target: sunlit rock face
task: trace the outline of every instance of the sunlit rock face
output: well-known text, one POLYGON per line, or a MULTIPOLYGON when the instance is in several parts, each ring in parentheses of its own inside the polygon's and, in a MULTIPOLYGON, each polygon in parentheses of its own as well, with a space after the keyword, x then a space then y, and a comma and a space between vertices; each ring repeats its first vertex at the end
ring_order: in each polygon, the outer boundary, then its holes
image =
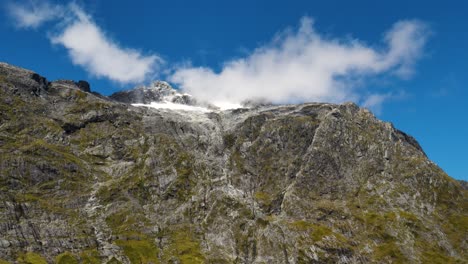
POLYGON ((147 107, 161 109, 166 109, 192 111, 210 112, 211 111, 219 111, 249 107, 256 105, 267 105, 263 102, 251 101, 242 103, 224 102, 214 102, 212 103, 199 100, 186 93, 182 93, 170 86, 167 82, 161 81, 156 81, 147 86, 140 86, 133 89, 114 93, 110 97, 110 98, 123 103, 131 104, 134 106, 147 107))
POLYGON ((250 104, 240 108, 225 110, 196 102, 195 98, 180 93, 162 81, 107 97, 91 92, 88 86, 72 81, 50 82, 36 73, 6 64, 0 65, 0 263, 37 263, 56 262, 67 263, 402 263, 462 263, 467 257, 467 207, 466 190, 428 159, 415 139, 373 116, 370 112, 351 103, 340 104, 312 103, 293 105, 250 104), (174 104, 201 109, 185 109, 165 107, 146 107, 152 104, 174 104))
POLYGON ((148 104, 152 102, 162 102, 166 101, 169 102, 189 105, 195 103, 189 94, 182 94, 177 91, 170 86, 167 82, 161 81, 156 81, 147 86, 140 86, 130 90, 118 92, 111 95, 110 98, 120 102, 131 104, 148 104))

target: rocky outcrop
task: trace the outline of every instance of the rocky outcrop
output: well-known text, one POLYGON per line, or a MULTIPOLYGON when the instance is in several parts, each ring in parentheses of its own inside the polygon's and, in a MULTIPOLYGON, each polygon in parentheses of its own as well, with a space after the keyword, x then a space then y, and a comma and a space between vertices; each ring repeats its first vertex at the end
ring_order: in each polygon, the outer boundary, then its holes
POLYGON ((130 104, 149 104, 152 102, 167 102, 190 105, 195 105, 196 101, 188 94, 182 94, 177 91, 170 86, 167 82, 161 81, 156 81, 147 86, 143 86, 130 90, 118 92, 114 93, 109 97, 119 102, 130 104))
POLYGON ((467 257, 467 207, 466 190, 428 159, 415 139, 373 116, 369 111, 350 103, 340 105, 321 103, 276 106, 264 104, 234 110, 202 112, 134 107, 131 103, 145 103, 175 94, 160 81, 147 88, 114 94, 111 99, 94 94, 74 82, 49 82, 35 73, 5 64, 0 65, 0 261, 27 263, 41 262, 126 263, 432 263, 463 262, 467 257))

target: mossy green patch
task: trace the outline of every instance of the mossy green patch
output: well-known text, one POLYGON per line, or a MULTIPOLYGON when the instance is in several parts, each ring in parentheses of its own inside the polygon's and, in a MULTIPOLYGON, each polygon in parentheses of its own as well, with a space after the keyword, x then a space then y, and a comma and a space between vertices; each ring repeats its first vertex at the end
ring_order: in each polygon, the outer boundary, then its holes
POLYGON ((420 249, 419 259, 424 263, 432 263, 439 264, 445 263, 449 264, 456 263, 466 263, 466 261, 463 261, 463 256, 455 257, 450 256, 450 253, 440 246, 437 241, 427 240, 422 240, 421 238, 416 241, 415 246, 416 248, 420 249))
POLYGON ((0 84, 6 83, 7 80, 5 75, 1 74, 0 75, 0 84))
POLYGON ((192 188, 196 183, 193 178, 194 166, 195 166, 194 161, 194 157, 186 152, 181 152, 177 157, 174 167, 177 173, 177 177, 168 188, 166 192, 166 196, 174 196, 180 201, 186 201, 192 194, 192 188))
POLYGON ((298 220, 298 221, 291 222, 290 221, 289 226, 299 231, 305 231, 309 229, 310 228, 314 225, 306 221, 302 220, 298 220))
POLYGON ((175 263, 175 261, 182 264, 190 264, 205 263, 205 257, 201 251, 200 243, 195 237, 192 231, 190 226, 183 226, 171 231, 169 239, 170 243, 169 247, 164 251, 164 259, 171 263, 175 263))
POLYGON ((24 254, 21 254, 17 260, 19 264, 47 264, 47 261, 40 255, 36 253, 32 252, 28 252, 24 254))
POLYGON ((466 243, 466 234, 468 234, 468 215, 458 215, 455 214, 447 216, 442 226, 443 229, 447 235, 450 241, 458 248, 459 248, 460 252, 465 252, 465 256, 467 254, 462 247, 463 243, 466 243))
POLYGON ((311 237, 314 241, 319 241, 323 239, 325 237, 332 234, 333 233, 331 229, 327 227, 319 225, 315 225, 310 233, 311 237))
POLYGON ((151 263, 155 264, 159 263, 158 254, 159 250, 151 241, 147 240, 118 240, 114 242, 123 249, 124 253, 129 259, 131 263, 139 264, 142 263, 151 263))
POLYGON ((427 247, 422 247, 423 250, 421 255, 421 259, 422 263, 441 264, 446 264, 465 263, 461 260, 458 260, 450 256, 445 252, 437 246, 430 246, 424 245, 427 247))
POLYGON ((84 92, 79 90, 76 90, 75 95, 78 101, 80 102, 84 102, 87 96, 87 93, 84 92))
POLYGON ((78 264, 78 261, 76 257, 69 252, 66 252, 59 255, 55 258, 57 264, 78 264))
POLYGON ((413 232, 425 230, 425 228, 422 223, 416 215, 410 212, 406 211, 400 210, 398 214, 402 219, 403 220, 405 225, 410 228, 413 232))
POLYGON ((341 237, 340 235, 336 234, 328 227, 304 221, 305 220, 298 220, 300 221, 296 221, 289 223, 289 226, 294 229, 302 232, 307 231, 309 235, 310 238, 315 242, 321 241, 324 237, 331 235, 333 235, 336 237, 341 237))
POLYGON ((273 200, 273 199, 269 193, 260 191, 258 191, 254 193, 254 198, 261 204, 266 207, 270 206, 273 200))
POLYGON ((11 263, 4 260, 0 259, 0 264, 9 264, 11 263))
POLYGON ((408 263, 407 259, 403 254, 400 249, 396 244, 396 243, 392 241, 392 242, 383 243, 379 245, 374 248, 373 257, 380 262, 381 261, 391 261, 391 263, 408 263))
POLYGON ((92 249, 88 250, 82 251, 80 255, 82 263, 85 264, 100 264, 101 262, 101 260, 98 251, 96 249, 92 249))
POLYGON ((105 264, 121 264, 121 262, 114 257, 105 264))
POLYGON ((115 234, 123 235, 129 237, 133 237, 146 238, 140 231, 148 224, 148 220, 146 218, 142 213, 137 210, 133 209, 124 209, 111 215, 106 218, 106 222, 111 229, 112 229, 115 234))
POLYGON ((370 238, 380 240, 388 241, 392 241, 393 237, 387 232, 389 226, 396 223, 397 219, 396 213, 392 212, 382 212, 378 213, 373 211, 369 211, 367 212, 354 212, 355 216, 358 220, 362 222, 367 230, 367 236, 370 238))

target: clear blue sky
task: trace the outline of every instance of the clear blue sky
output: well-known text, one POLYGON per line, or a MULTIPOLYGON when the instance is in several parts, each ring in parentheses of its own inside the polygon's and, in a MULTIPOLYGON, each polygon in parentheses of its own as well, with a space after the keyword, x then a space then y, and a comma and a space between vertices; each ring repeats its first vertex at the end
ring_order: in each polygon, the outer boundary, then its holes
MULTIPOLYGON (((468 102, 468 1, 335 1, 262 1, 202 1, 148 1, 84 0, 75 2, 116 46, 135 49, 142 56, 165 61, 152 76, 165 78, 164 72, 189 61, 192 65, 210 68, 215 72, 220 71, 226 61, 247 56, 257 48, 267 45, 277 33, 289 28, 296 31, 303 16, 314 20, 314 28, 323 39, 358 39, 367 47, 379 50, 384 35, 397 21, 417 19, 426 25, 430 33, 419 57, 412 66, 413 74, 406 78, 395 78, 390 75, 367 78, 361 89, 371 92, 390 91, 392 96, 383 101, 377 114, 380 119, 392 122, 397 128, 414 136, 420 143, 429 157, 454 178, 468 180, 468 102)), ((97 76, 84 66, 73 62, 63 43, 69 40, 64 38, 51 43, 67 18, 58 17, 49 21, 45 20, 37 26, 18 25, 11 13, 11 8, 6 0, 0 14, 0 60, 36 71, 51 80, 58 79, 89 80, 93 89, 106 95, 118 90, 131 88, 136 83, 119 77, 97 76)), ((54 8, 58 5, 67 10, 63 1, 50 1, 48 17, 54 17, 54 12, 70 12, 54 8)), ((19 4, 30 5, 31 1, 21 1, 19 4)), ((37 7, 39 1, 32 1, 37 7)), ((32 24, 38 21, 29 20, 32 24)))

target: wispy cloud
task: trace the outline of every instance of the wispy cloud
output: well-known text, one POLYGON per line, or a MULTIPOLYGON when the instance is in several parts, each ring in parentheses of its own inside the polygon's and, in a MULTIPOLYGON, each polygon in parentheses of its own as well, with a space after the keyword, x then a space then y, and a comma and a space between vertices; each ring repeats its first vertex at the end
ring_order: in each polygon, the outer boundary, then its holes
POLYGON ((374 113, 379 114, 380 114, 382 105, 383 102, 388 99, 392 97, 392 95, 387 93, 388 94, 372 94, 365 99, 362 103, 362 106, 371 109, 374 113))
POLYGON ((62 17, 65 11, 62 7, 58 5, 54 5, 48 2, 30 0, 20 4, 12 2, 7 3, 6 8, 11 16, 14 20, 14 24, 20 28, 36 28, 40 26, 44 23, 48 21, 56 20, 57 18, 62 17))
POLYGON ((34 28, 39 26, 44 22, 52 19, 55 23, 56 32, 50 34, 51 43, 64 46, 67 50, 73 64, 81 66, 88 72, 94 76, 99 77, 104 77, 120 83, 133 83, 145 81, 150 75, 154 74, 163 61, 158 55, 146 55, 139 51, 134 49, 124 48, 108 37, 99 26, 95 24, 90 16, 83 11, 78 5, 72 3, 65 6, 55 6, 45 1, 37 2, 33 2, 9 4, 10 13, 19 24, 27 28, 34 28), (54 11, 53 15, 50 15, 49 11, 54 11))
POLYGON ((375 107, 383 102, 386 96, 374 94, 357 85, 362 83, 369 76, 383 74, 395 74, 401 77, 409 77, 412 73, 414 64, 420 56, 428 35, 427 27, 421 22, 413 20, 401 21, 395 24, 384 36, 384 48, 378 49, 368 46, 356 39, 350 40, 329 39, 322 36, 314 29, 312 18, 303 18, 297 31, 287 31, 279 33, 271 43, 255 50, 247 57, 227 61, 220 72, 216 72, 210 68, 187 66, 177 68, 170 77, 170 81, 179 85, 183 90, 195 96, 215 103, 236 102, 258 98, 278 103, 314 101, 340 102, 349 100, 363 102, 369 106, 375 107))
POLYGON ((428 27, 421 21, 407 20, 396 22, 384 35, 381 43, 367 44, 357 39, 343 39, 326 37, 315 30, 312 18, 304 17, 296 30, 286 30, 277 34, 269 44, 260 47, 240 58, 227 60, 219 72, 207 67, 196 67, 186 63, 161 66, 165 63, 159 55, 147 54, 137 50, 123 47, 110 38, 106 34, 81 7, 73 3, 65 5, 55 5, 45 1, 30 0, 9 3, 8 10, 20 28, 36 28, 47 22, 53 21, 53 27, 47 31, 52 44, 63 46, 67 51, 73 63, 82 67, 93 76, 106 78, 121 83, 134 83, 147 81, 149 77, 158 74, 165 76, 180 88, 200 99, 216 104, 237 104, 244 101, 258 99, 270 101, 274 103, 294 103, 310 101, 321 101, 332 102, 355 101, 366 107, 378 110, 386 100, 393 98, 393 91, 379 91, 369 88, 366 81, 384 75, 394 78, 410 78, 414 71, 415 64, 422 55, 429 33, 428 27))
POLYGON ((388 44, 390 48, 387 55, 386 66, 393 67, 391 66, 396 65, 395 73, 400 77, 405 78, 411 77, 414 71, 414 65, 421 56, 428 37, 430 33, 427 25, 420 21, 416 20, 406 20, 404 21, 400 21, 394 24, 391 30, 386 33, 385 40, 388 44))
POLYGON ((70 5, 69 8, 76 17, 73 21, 66 26, 63 31, 51 38, 53 44, 60 44, 67 48, 73 63, 82 66, 94 75, 101 77, 105 77, 115 81, 123 83, 140 82, 144 81, 148 76, 156 70, 156 66, 163 60, 155 55, 144 55, 139 51, 120 47, 106 36, 103 32, 91 19, 87 14, 76 5, 70 5))

